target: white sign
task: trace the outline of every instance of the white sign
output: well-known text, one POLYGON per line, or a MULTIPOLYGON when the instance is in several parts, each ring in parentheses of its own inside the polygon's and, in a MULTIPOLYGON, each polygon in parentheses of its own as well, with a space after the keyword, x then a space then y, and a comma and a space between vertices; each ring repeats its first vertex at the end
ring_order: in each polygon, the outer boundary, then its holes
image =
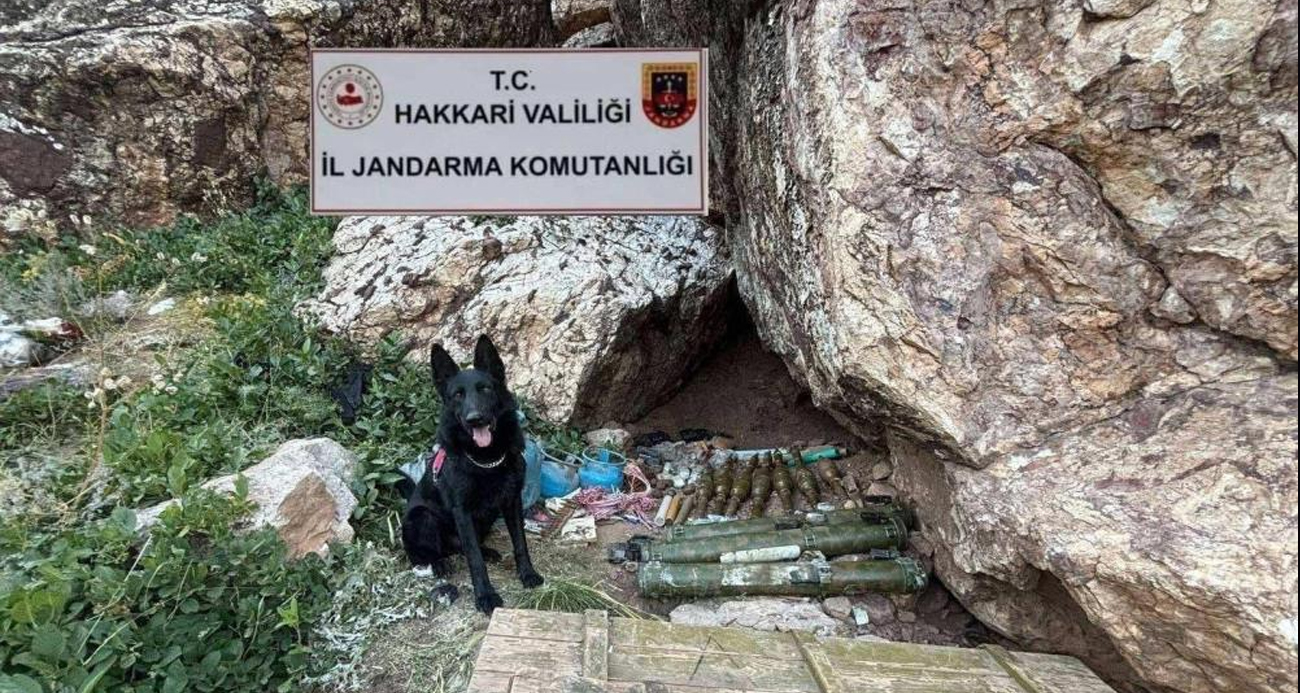
POLYGON ((312 51, 312 211, 319 214, 706 214, 708 205, 707 110, 707 51, 703 49, 482 49, 474 50, 320 49, 312 51))

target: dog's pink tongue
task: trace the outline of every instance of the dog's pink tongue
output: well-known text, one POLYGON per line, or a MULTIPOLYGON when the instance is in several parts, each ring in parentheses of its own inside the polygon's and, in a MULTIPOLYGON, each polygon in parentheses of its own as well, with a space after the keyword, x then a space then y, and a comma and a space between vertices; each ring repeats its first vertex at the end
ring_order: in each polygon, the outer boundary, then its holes
POLYGON ((475 443, 478 447, 483 448, 488 447, 492 441, 492 433, 490 427, 484 426, 472 429, 472 435, 475 443))

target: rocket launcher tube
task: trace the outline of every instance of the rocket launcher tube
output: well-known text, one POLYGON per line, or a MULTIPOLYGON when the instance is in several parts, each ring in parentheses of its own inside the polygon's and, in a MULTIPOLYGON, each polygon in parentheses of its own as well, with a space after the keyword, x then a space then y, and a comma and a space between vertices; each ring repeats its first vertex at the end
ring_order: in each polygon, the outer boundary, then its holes
POLYGON ((642 566, 638 575, 638 585, 642 596, 665 598, 760 595, 786 595, 823 596, 868 593, 908 593, 921 591, 929 580, 923 567, 913 559, 905 557, 891 560, 832 563, 824 561, 785 563, 692 564, 649 563, 642 566))
POLYGON ((883 518, 898 517, 906 526, 910 526, 910 511, 893 502, 883 503, 876 502, 863 507, 849 510, 837 510, 825 513, 809 513, 799 517, 764 517, 707 524, 674 526, 664 534, 663 541, 672 542, 722 536, 793 529, 808 526, 844 524, 856 522, 881 522, 883 518))
POLYGON ((667 563, 700 563, 717 562, 723 554, 782 546, 798 545, 802 551, 817 550, 829 557, 853 553, 864 553, 874 549, 903 549, 908 531, 900 518, 884 518, 881 522, 873 524, 861 523, 846 523, 822 526, 812 526, 781 530, 716 536, 667 542, 649 542, 642 550, 641 560, 661 561, 667 563))

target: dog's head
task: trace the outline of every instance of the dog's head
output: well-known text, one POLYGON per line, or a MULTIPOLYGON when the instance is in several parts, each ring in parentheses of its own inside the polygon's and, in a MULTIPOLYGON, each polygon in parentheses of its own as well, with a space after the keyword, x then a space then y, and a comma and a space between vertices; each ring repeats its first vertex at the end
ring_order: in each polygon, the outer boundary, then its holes
POLYGON ((461 370, 447 352, 439 344, 432 347, 430 357, 433 381, 444 403, 445 410, 472 440, 477 447, 484 448, 492 445, 494 436, 504 417, 513 417, 516 404, 506 385, 505 367, 497 350, 489 338, 485 335, 480 337, 476 345, 473 368, 461 370))

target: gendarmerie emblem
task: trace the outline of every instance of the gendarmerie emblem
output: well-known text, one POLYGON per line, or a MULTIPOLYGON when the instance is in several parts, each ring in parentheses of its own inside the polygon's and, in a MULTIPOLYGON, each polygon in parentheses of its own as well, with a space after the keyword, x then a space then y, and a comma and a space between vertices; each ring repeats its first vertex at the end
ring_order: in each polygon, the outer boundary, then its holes
POLYGON ((352 129, 363 127, 373 121, 379 114, 382 108, 383 94, 382 88, 376 76, 366 68, 356 65, 340 65, 330 70, 318 81, 316 95, 317 104, 326 120, 339 128, 352 129))
POLYGON ((645 63, 642 67, 642 103, 644 113, 651 122, 663 128, 676 128, 690 121, 698 107, 698 63, 645 63))

